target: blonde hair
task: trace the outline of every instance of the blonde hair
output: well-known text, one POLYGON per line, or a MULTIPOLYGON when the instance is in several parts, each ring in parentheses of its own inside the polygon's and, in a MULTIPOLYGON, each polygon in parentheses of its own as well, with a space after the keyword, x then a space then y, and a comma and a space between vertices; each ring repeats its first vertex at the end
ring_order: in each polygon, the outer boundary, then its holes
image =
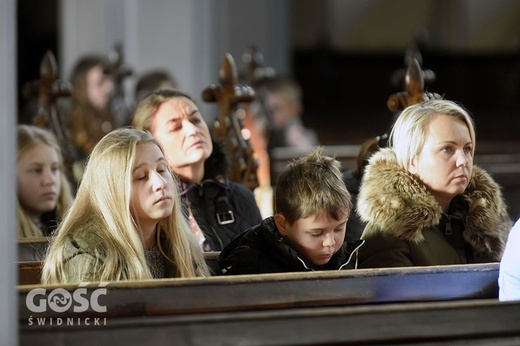
POLYGON ((422 149, 425 141, 428 122, 433 116, 440 115, 451 116, 464 121, 469 131, 470 137, 473 144, 471 151, 474 156, 476 143, 475 138, 475 129, 473 120, 469 113, 461 106, 452 101, 446 100, 432 100, 412 105, 404 109, 397 119, 391 131, 389 138, 390 146, 394 149, 398 162, 403 168, 407 169, 410 162, 422 149))
MULTIPOLYGON (((73 197, 70 184, 65 173, 61 148, 55 136, 50 131, 31 125, 18 125, 17 130, 17 147, 18 145, 17 162, 30 149, 36 146, 45 145, 49 146, 56 150, 59 161, 59 169, 61 185, 56 207, 56 214, 57 222, 61 219, 73 201, 73 197)), ((21 204, 19 198, 17 198, 17 211, 18 235, 20 238, 39 237, 44 236, 43 232, 35 223, 25 208, 21 204)))
POLYGON ((278 177, 275 190, 275 213, 281 213, 291 225, 299 219, 315 216, 323 212, 331 219, 338 220, 349 215, 352 208, 351 197, 342 179, 340 163, 336 159, 322 155, 323 147, 318 147, 315 151, 292 162, 278 177))
MULTIPOLYGON (((137 144, 154 142, 162 151, 160 146, 149 132, 127 128, 120 128, 109 133, 96 145, 90 157, 74 203, 59 228, 57 236, 50 246, 44 266, 42 278, 42 283, 58 283, 70 281, 65 274, 63 248, 75 232, 96 232, 100 239, 100 245, 95 250, 95 257, 104 259, 102 265, 95 265, 100 270, 95 275, 95 281, 152 279, 145 259, 144 250, 136 221, 131 214, 132 168, 134 163, 137 144)), ((174 189, 174 205, 172 214, 157 224, 157 243, 162 254, 176 269, 176 277, 209 276, 209 271, 193 234, 190 230, 181 206, 178 190, 174 189)), ((83 281, 81 275, 86 273, 79 273, 80 277, 72 278, 76 281, 83 281)), ((169 171, 177 182, 174 173, 169 171)))

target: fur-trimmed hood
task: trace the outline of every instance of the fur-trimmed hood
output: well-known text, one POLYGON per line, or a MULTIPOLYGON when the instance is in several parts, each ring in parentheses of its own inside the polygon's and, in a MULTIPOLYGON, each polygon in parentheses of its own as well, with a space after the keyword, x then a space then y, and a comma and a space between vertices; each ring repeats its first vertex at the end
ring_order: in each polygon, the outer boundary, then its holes
MULTIPOLYGON (((369 223, 368 231, 377 229, 382 232, 415 243, 419 243, 424 239, 422 230, 439 225, 443 212, 433 195, 429 192, 425 186, 399 165, 394 151, 390 148, 384 148, 372 156, 364 174, 357 204, 357 212, 362 220, 369 223)), ((504 248, 508 233, 512 225, 499 185, 482 169, 473 165, 472 177, 469 184, 462 196, 469 206, 465 222, 466 226, 463 235, 466 242, 470 244, 477 253, 490 254, 495 258, 500 258, 504 248)))

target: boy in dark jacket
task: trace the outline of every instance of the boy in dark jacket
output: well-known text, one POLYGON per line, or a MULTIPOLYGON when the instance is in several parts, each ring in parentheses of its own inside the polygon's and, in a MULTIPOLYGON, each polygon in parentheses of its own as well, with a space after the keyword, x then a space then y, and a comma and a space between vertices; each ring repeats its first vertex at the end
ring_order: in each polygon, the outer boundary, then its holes
POLYGON ((337 160, 322 155, 323 148, 320 147, 313 152, 292 162, 278 178, 275 190, 275 215, 266 219, 235 238, 221 253, 219 259, 219 265, 222 275, 271 273, 320 270, 354 269, 353 255, 364 241, 345 242, 346 224, 352 208, 350 195, 342 179, 340 164, 337 160))

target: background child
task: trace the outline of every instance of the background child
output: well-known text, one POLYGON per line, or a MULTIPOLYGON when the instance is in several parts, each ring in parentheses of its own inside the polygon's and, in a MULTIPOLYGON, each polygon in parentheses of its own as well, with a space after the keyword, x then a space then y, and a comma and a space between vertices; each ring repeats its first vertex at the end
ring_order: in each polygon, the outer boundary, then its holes
POLYGON ((18 238, 49 236, 54 231, 58 222, 73 200, 71 188, 64 172, 61 149, 56 139, 52 133, 44 129, 29 125, 19 125, 17 131, 18 146, 17 169, 17 188, 18 204, 17 208, 18 228, 18 238))
POLYGON ((192 277, 210 275, 207 266, 182 212, 176 181, 159 145, 149 132, 132 129, 121 128, 106 135, 95 147, 90 157, 74 203, 60 226, 57 234, 49 249, 45 262, 42 278, 42 283, 71 283, 89 281, 109 281, 146 279, 166 277, 192 277))
POLYGON ((89 155, 96 143, 107 133, 119 125, 115 123, 110 105, 111 97, 114 87, 113 80, 104 71, 106 60, 104 56, 92 54, 80 57, 76 63, 72 72, 71 80, 73 85, 72 102, 70 114, 71 137, 78 150, 78 154, 82 159, 89 155))
POLYGON ((275 191, 275 215, 266 219, 261 223, 238 236, 221 252, 219 259, 220 272, 227 275, 322 270, 336 270, 353 268, 352 254, 362 245, 363 241, 348 243, 344 242, 347 222, 352 206, 349 194, 341 177, 340 163, 336 160, 322 155, 323 148, 320 147, 313 152, 293 162, 282 172, 277 181, 275 191))

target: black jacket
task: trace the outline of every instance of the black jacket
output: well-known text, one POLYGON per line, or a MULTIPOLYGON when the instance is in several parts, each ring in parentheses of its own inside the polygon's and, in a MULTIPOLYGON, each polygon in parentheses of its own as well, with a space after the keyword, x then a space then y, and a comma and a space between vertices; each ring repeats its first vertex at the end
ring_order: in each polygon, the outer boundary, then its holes
POLYGON ((359 190, 361 183, 361 178, 355 169, 351 169, 343 173, 342 177, 347 189, 351 195, 351 199, 353 206, 347 224, 346 232, 345 241, 354 241, 360 239, 366 224, 365 222, 361 221, 359 217, 355 211, 356 210, 357 198, 359 190))
POLYGON ((237 237, 220 253, 219 260, 220 274, 226 275, 247 274, 277 273, 282 272, 296 272, 320 270, 333 270, 350 269, 354 268, 353 255, 364 241, 348 242, 344 242, 338 253, 334 254, 328 263, 322 266, 315 266, 304 259, 291 247, 285 243, 274 222, 274 217, 269 217, 264 220, 258 225, 248 230, 237 237))
POLYGON ((227 180, 229 165, 228 159, 220 143, 214 141, 212 154, 205 162, 205 173, 204 178, 200 184, 195 184, 191 182, 181 181, 181 197, 185 210, 190 207, 193 214, 206 239, 204 246, 204 251, 220 251, 235 237, 247 229, 261 222, 262 218, 252 191, 243 185, 227 180))

